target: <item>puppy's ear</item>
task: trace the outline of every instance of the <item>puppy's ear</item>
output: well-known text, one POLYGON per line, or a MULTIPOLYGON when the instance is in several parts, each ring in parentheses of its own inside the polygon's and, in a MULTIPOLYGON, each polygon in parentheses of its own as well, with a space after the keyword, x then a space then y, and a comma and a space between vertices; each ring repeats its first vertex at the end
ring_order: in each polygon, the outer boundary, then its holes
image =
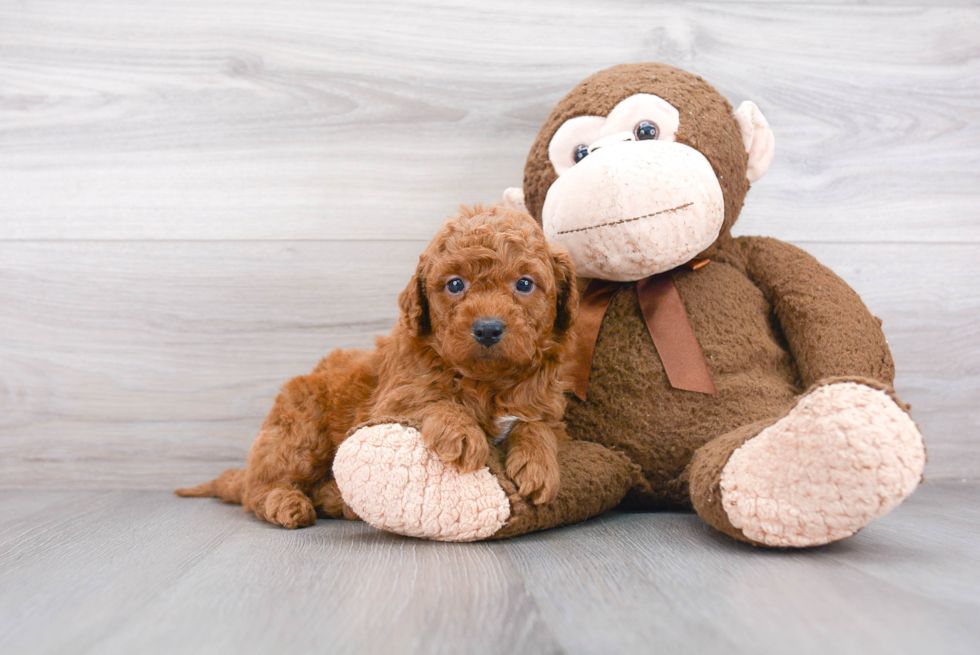
POLYGON ((563 342, 569 337, 574 318, 577 312, 579 299, 574 266, 567 252, 562 247, 549 246, 557 289, 556 314, 553 334, 556 341, 563 342))
POLYGON ((424 258, 420 258, 416 272, 407 286, 399 296, 399 305, 401 312, 401 322, 416 337, 425 337, 431 333, 431 326, 428 301, 426 293, 426 288, 424 258))

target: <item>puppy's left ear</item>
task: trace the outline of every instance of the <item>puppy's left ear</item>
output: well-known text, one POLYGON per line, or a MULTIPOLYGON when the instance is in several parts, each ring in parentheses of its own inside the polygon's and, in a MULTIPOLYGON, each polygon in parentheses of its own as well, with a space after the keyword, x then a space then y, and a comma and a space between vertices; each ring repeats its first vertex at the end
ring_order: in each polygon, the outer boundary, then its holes
POLYGON ((563 342, 570 336, 570 332, 578 307, 579 298, 576 280, 574 264, 564 248, 552 245, 549 249, 553 267, 557 290, 556 313, 553 331, 555 341, 563 342))
POLYGON ((431 325, 426 288, 424 259, 421 257, 416 271, 409 283, 399 296, 399 305, 401 312, 401 322, 415 336, 421 338, 431 334, 431 325))

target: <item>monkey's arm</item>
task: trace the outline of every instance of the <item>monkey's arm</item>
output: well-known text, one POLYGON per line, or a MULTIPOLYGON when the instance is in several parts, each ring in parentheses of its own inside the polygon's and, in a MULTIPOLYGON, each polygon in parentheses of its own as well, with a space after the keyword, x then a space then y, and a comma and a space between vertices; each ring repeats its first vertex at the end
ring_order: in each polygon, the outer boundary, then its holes
POLYGON ((746 256, 746 272, 770 302, 796 362, 804 387, 829 377, 859 377, 872 379, 891 386, 895 372, 893 359, 878 320, 869 311, 856 292, 832 272, 807 253, 791 245, 775 239, 760 237, 739 237, 736 241, 741 245, 746 256))

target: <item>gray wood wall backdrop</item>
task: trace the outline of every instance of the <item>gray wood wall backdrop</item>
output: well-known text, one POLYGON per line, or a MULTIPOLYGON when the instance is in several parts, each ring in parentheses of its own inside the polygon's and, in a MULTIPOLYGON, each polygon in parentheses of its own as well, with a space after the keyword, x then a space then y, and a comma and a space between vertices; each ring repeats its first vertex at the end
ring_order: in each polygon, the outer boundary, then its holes
POLYGON ((752 98, 768 116, 777 137, 777 156, 770 172, 751 191, 737 233, 773 235, 805 248, 844 277, 882 319, 899 367, 898 390, 912 405, 930 446, 929 477, 980 477, 980 7, 977 2, 534 2, 230 0, 119 1, 7 0, 0 10, 0 487, 165 488, 206 478, 242 460, 279 385, 337 346, 366 346, 396 319, 395 299, 429 237, 459 202, 497 201, 504 186, 520 185, 525 154, 551 106, 582 77, 614 63, 657 59, 698 72, 736 103, 752 98))

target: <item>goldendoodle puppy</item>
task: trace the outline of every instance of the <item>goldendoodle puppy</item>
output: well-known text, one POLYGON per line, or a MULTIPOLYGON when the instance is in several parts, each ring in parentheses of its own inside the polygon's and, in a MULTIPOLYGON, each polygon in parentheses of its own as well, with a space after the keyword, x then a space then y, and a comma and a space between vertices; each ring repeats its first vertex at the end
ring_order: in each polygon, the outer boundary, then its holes
POLYGON ((376 338, 376 350, 336 350, 322 360, 311 374, 294 378, 283 387, 250 452, 245 469, 230 469, 214 481, 175 492, 182 496, 208 496, 240 504, 263 519, 290 529, 314 524, 318 512, 332 517, 357 518, 344 504, 330 473, 336 449, 357 424, 381 418, 410 421, 420 426, 424 441, 442 460, 470 473, 486 465, 490 441, 506 437, 506 469, 523 495, 539 505, 555 499, 559 485, 557 453, 565 433, 562 417, 565 404, 559 370, 578 300, 572 263, 565 252, 547 244, 541 228, 529 216, 500 206, 460 208, 459 215, 445 224, 422 254, 415 275, 400 296, 401 319, 388 336, 376 338))

